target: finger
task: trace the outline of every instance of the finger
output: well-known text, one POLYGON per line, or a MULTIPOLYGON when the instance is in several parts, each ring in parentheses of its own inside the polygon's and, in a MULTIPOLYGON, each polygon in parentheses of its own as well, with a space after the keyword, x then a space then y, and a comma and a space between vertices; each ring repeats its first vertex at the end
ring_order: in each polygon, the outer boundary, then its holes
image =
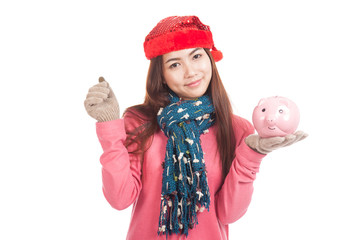
POLYGON ((98 104, 102 103, 104 100, 102 98, 98 98, 90 97, 91 98, 86 98, 84 102, 85 107, 93 107, 97 105, 98 104))
POLYGON ((306 138, 307 136, 306 132, 298 131, 293 134, 287 136, 288 140, 289 139, 283 146, 283 147, 292 145, 293 144, 306 138))
POLYGON ((268 151, 272 151, 280 147, 285 140, 285 138, 283 137, 272 137, 268 138, 261 138, 259 144, 261 149, 268 151))
POLYGON ((92 92, 97 92, 102 93, 108 95, 110 93, 110 89, 107 87, 96 85, 94 86, 89 89, 89 93, 92 92))
POLYGON ((300 141, 304 139, 308 136, 308 134, 302 131, 296 131, 298 132, 294 133, 297 139, 295 140, 297 141, 295 142, 300 141))
POLYGON ((308 134, 305 133, 298 141, 301 141, 308 137, 308 134))
POLYGON ((303 137, 307 137, 308 135, 308 134, 302 131, 298 131, 294 133, 294 135, 298 135, 303 137))
POLYGON ((285 136, 285 140, 282 145, 282 147, 289 146, 293 144, 295 141, 296 143, 297 138, 296 135, 290 134, 285 136))
POLYGON ((111 98, 116 98, 114 93, 111 87, 109 85, 109 92, 108 97, 111 98))
POLYGON ((108 94, 100 92, 90 92, 88 93, 86 98, 100 98, 104 100, 108 98, 108 94))
POLYGON ((283 143, 285 140, 285 138, 283 137, 270 137, 268 138, 261 138, 260 140, 260 144, 264 146, 271 147, 276 146, 283 143))

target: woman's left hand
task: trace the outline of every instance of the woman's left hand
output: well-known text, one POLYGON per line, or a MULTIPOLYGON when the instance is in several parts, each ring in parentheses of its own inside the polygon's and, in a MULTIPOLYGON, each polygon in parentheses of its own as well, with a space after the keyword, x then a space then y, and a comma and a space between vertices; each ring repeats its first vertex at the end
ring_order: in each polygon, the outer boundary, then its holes
POLYGON ((295 143, 304 139, 309 135, 302 131, 298 131, 293 134, 290 134, 283 137, 276 137, 262 138, 258 135, 256 134, 250 135, 245 139, 245 143, 251 148, 256 151, 262 154, 267 154, 273 151, 282 147, 289 146, 295 143))

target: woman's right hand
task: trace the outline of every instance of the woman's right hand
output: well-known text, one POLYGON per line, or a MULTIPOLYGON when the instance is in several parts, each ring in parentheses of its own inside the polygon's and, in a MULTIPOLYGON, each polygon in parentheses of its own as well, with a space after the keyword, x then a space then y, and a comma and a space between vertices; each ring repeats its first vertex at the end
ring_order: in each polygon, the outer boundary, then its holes
POLYGON ((99 78, 99 83, 90 88, 88 92, 87 96, 84 102, 85 108, 88 114, 95 119, 100 122, 115 120, 120 118, 120 114, 119 105, 113 92, 108 83, 104 80, 103 76, 99 78))

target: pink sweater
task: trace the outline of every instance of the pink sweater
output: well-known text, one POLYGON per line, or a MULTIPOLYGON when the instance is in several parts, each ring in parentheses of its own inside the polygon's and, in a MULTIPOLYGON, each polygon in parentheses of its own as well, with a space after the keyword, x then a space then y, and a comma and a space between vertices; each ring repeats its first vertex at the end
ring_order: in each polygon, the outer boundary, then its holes
MULTIPOLYGON (((104 152, 100 159, 102 165, 103 185, 103 190, 105 197, 112 207, 119 210, 125 209, 133 204, 131 220, 127 236, 127 240, 141 240, 166 239, 166 236, 157 236, 160 208, 160 201, 163 169, 161 164, 164 160, 167 137, 160 131, 155 134, 151 145, 145 154, 142 169, 140 159, 130 154, 123 144, 126 137, 125 125, 128 130, 136 127, 131 119, 126 118, 107 122, 100 122, 96 124, 98 137, 104 152)), ((221 164, 217 149, 216 134, 217 128, 216 124, 209 129, 209 133, 201 135, 201 141, 208 174, 208 183, 211 195, 210 211, 198 212, 198 223, 193 230, 189 230, 188 238, 174 234, 168 237, 169 240, 181 239, 196 240, 204 239, 209 240, 224 240, 229 239, 228 224, 235 222, 245 214, 250 203, 253 190, 253 184, 262 159, 265 156, 254 151, 245 144, 244 138, 254 132, 254 127, 246 120, 234 115, 234 128, 236 140, 236 156, 224 183, 221 178, 221 164)))

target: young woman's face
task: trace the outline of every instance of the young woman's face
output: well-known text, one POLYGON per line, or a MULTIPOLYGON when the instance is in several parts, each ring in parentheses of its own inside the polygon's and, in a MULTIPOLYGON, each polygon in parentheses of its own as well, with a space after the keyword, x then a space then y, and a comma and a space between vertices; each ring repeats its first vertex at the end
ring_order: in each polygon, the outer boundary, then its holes
POLYGON ((209 85, 212 75, 212 69, 210 59, 209 57, 203 48, 194 48, 190 49, 186 49, 178 51, 171 52, 163 55, 163 74, 165 81, 169 88, 173 91, 180 97, 185 100, 194 99, 200 97, 204 95, 209 85))

